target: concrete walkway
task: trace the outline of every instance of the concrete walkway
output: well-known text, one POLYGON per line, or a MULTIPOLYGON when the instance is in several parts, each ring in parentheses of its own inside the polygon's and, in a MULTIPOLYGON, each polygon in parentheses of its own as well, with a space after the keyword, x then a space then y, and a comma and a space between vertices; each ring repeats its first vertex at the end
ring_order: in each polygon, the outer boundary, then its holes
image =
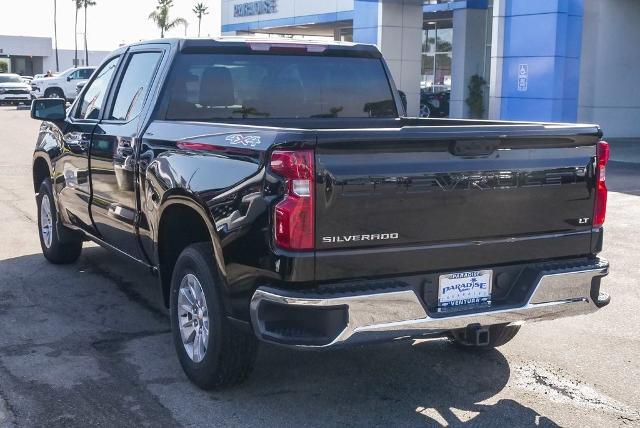
POLYGON ((605 139, 610 143, 611 151, 611 161, 618 162, 631 163, 640 164, 640 138, 636 139, 605 139))

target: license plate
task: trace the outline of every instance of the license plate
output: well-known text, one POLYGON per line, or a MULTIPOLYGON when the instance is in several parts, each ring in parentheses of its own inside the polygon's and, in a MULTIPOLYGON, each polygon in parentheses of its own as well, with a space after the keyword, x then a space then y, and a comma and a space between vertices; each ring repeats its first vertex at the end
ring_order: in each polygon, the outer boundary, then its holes
POLYGON ((478 271, 460 272, 447 274, 439 276, 438 306, 441 308, 450 308, 467 305, 488 304, 490 300, 492 280, 492 270, 482 270, 478 271))

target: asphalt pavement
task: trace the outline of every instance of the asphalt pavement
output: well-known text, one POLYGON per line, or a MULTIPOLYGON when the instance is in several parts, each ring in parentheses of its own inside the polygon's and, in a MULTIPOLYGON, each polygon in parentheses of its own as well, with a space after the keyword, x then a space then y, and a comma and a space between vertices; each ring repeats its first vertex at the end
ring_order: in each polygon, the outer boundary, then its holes
POLYGON ((36 212, 31 175, 31 157, 39 124, 28 118, 28 112, 0 106, 0 426, 235 426, 545 426, 640 426, 640 289, 638 284, 640 247, 640 163, 613 162, 606 173, 610 191, 604 255, 613 267, 602 288, 613 296, 611 305, 592 315, 525 325, 514 340, 501 348, 479 354, 462 350, 442 339, 352 348, 328 352, 302 352, 262 345, 255 370, 247 383, 231 389, 206 393, 191 385, 181 371, 171 341, 169 321, 157 291, 157 282, 143 269, 95 245, 87 244, 79 261, 70 266, 52 266, 41 255, 36 227, 36 212))

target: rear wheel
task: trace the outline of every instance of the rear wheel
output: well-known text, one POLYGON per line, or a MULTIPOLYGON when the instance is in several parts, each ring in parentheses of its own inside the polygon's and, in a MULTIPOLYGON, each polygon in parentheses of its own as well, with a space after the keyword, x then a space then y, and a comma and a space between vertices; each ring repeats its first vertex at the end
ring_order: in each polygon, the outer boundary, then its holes
POLYGON ((241 330, 227 319, 219 287, 220 281, 214 266, 214 257, 210 243, 197 243, 187 247, 178 258, 172 275, 170 305, 173 340, 180 363, 188 378, 203 390, 230 386, 244 381, 252 371, 257 352, 258 344, 256 337, 250 332, 241 330))
POLYGON ((486 349, 492 349, 504 345, 513 339, 520 329, 521 325, 498 324, 496 325, 487 326, 488 336, 488 341, 482 340, 480 345, 472 329, 466 329, 454 330, 450 332, 449 336, 451 340, 458 345, 467 348, 477 349, 481 350, 486 349))
POLYGON ((50 179, 45 179, 42 183, 36 198, 38 210, 38 224, 40 241, 43 254, 48 261, 55 264, 66 264, 75 262, 81 254, 82 246, 82 236, 76 232, 66 228, 60 224, 56 208, 53 197, 52 187, 50 179))

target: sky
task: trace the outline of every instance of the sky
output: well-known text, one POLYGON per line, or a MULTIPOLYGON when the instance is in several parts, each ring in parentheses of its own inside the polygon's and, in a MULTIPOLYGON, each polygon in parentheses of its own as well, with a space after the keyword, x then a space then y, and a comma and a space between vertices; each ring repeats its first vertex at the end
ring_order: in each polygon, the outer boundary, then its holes
MULTIPOLYGON (((96 0, 96 5, 88 9, 88 50, 114 50, 120 45, 146 39, 159 38, 160 33, 154 23, 148 19, 148 15, 154 10, 157 0, 96 0)), ((0 35, 36 36, 53 37, 53 0, 0 0, 0 35)), ((220 0, 174 0, 174 6, 169 15, 173 17, 181 17, 188 20, 187 35, 193 37, 197 36, 197 19, 192 10, 196 3, 201 2, 209 7, 209 14, 202 18, 201 36, 219 36, 221 7, 220 0)), ((57 0, 58 47, 64 49, 74 49, 74 34, 75 0, 57 0)), ((84 16, 81 8, 78 18, 78 46, 83 49, 84 16)), ((166 33, 165 37, 184 36, 185 30, 183 26, 166 33)))

